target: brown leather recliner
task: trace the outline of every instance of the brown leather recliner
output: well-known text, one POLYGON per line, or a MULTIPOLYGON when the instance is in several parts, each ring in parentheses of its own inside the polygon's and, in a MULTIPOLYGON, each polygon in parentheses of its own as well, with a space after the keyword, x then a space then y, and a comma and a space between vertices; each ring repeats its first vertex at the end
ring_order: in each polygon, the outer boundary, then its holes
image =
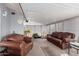
POLYGON ((75 34, 67 32, 53 32, 52 34, 48 34, 47 36, 47 40, 52 43, 59 47, 59 48, 63 49, 68 48, 69 44, 70 41, 75 38, 75 34))
POLYGON ((32 40, 32 38, 22 35, 18 34, 12 34, 8 35, 4 38, 5 39, 0 42, 0 46, 8 48, 7 49, 7 53, 9 54, 14 55, 17 56, 15 55, 21 56, 23 56, 27 55, 28 52, 32 49, 33 45, 31 38, 32 40))

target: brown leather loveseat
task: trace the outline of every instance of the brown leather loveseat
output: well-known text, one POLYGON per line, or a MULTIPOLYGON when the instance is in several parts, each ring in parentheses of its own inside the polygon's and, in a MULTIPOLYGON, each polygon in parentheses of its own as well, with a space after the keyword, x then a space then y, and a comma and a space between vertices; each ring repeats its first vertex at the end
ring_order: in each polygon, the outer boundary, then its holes
MULTIPOLYGON (((32 49, 33 45, 31 38, 32 40, 32 38, 19 34, 9 34, 11 35, 7 35, 0 43, 0 46, 3 47, 5 47, 7 50, 6 56, 8 54, 9 55, 13 55, 18 56, 16 55, 20 56, 24 56, 27 55, 28 52, 32 49)), ((4 52, 4 54, 5 54, 5 53, 4 52)))
POLYGON ((59 47, 59 48, 63 49, 68 48, 69 44, 70 41, 75 38, 75 34, 67 32, 54 32, 51 34, 47 34, 47 40, 52 43, 59 47))

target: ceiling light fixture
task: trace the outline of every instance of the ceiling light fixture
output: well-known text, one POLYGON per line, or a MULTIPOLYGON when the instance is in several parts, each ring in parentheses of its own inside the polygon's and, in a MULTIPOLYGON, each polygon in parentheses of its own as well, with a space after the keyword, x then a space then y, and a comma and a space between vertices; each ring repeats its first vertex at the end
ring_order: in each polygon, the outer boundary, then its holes
POLYGON ((25 14, 21 5, 21 3, 19 3, 19 5, 21 9, 23 16, 25 21, 28 22, 27 18, 26 18, 25 14))

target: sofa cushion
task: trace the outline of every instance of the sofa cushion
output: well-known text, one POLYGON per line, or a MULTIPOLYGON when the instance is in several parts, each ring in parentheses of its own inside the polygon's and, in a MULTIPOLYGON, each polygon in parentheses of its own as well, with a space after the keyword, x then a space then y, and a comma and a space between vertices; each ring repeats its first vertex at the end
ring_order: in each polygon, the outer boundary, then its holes
POLYGON ((32 39, 31 37, 26 37, 28 36, 24 37, 23 41, 24 40, 27 44, 28 43, 32 42, 31 38, 32 39))
POLYGON ((56 37, 57 39, 57 33, 59 32, 54 32, 50 35, 53 37, 56 37))
POLYGON ((23 36, 21 35, 16 34, 12 34, 6 37, 7 41, 14 41, 20 43, 23 41, 23 36))
POLYGON ((22 40, 18 40, 14 38, 7 38, 7 41, 12 41, 20 43, 22 42, 22 40))
POLYGON ((53 32, 51 36, 56 38, 61 39, 63 38, 63 32, 53 32))

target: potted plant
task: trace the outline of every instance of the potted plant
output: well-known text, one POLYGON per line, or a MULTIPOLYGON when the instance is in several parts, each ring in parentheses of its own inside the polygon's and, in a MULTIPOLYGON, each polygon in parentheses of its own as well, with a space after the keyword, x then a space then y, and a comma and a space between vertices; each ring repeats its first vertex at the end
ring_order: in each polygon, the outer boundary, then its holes
POLYGON ((29 30, 24 30, 24 35, 27 35, 32 32, 28 29, 29 30))

